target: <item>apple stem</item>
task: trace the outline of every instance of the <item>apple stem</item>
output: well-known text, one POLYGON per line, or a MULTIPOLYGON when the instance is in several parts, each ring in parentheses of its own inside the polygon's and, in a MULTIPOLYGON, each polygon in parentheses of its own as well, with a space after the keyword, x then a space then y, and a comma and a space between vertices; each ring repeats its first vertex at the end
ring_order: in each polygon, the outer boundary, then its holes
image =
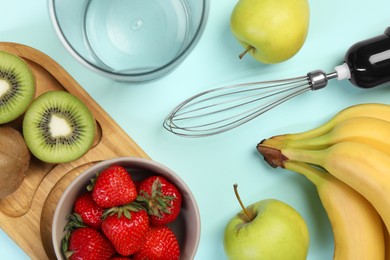
POLYGON ((246 209, 242 202, 242 201, 238 192, 238 184, 234 184, 233 186, 236 197, 240 205, 243 210, 243 211, 249 220, 249 221, 253 221, 254 217, 252 217, 246 209))
POLYGON ((248 46, 239 56, 240 59, 242 59, 244 55, 248 53, 252 48, 253 50, 253 46, 249 45, 248 46))

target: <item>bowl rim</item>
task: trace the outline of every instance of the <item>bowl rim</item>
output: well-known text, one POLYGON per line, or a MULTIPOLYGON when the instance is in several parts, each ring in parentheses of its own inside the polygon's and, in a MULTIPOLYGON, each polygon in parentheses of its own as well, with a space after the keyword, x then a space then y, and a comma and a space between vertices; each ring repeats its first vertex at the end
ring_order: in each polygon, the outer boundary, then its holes
POLYGON ((198 26, 190 42, 176 57, 166 64, 156 69, 147 72, 130 74, 116 72, 107 70, 101 67, 96 66, 83 57, 83 55, 79 54, 65 37, 57 18, 55 8, 55 0, 48 0, 49 15, 56 34, 67 51, 80 63, 94 72, 100 73, 105 76, 119 81, 136 82, 148 82, 162 77, 173 71, 193 50, 202 36, 206 26, 209 14, 210 4, 210 0, 203 0, 202 15, 198 26))
POLYGON ((61 240, 58 240, 56 234, 55 230, 58 230, 59 221, 61 216, 60 215, 60 205, 62 205, 72 190, 75 185, 81 180, 87 179, 91 174, 96 172, 110 165, 114 164, 118 164, 120 165, 124 163, 128 164, 143 165, 147 167, 157 168, 170 175, 178 182, 180 187, 184 188, 186 192, 186 196, 190 197, 191 206, 194 210, 195 215, 193 216, 196 223, 198 223, 196 230, 195 237, 193 236, 195 242, 193 250, 192 249, 189 256, 191 260, 194 258, 200 243, 201 221, 199 207, 195 198, 192 192, 186 183, 182 179, 179 175, 166 166, 151 159, 137 157, 127 156, 124 156, 115 158, 104 160, 97 163, 85 170, 80 173, 66 188, 62 194, 56 206, 54 211, 52 224, 51 226, 52 230, 52 243, 55 255, 61 259, 63 258, 62 253, 58 245, 61 245, 61 240))

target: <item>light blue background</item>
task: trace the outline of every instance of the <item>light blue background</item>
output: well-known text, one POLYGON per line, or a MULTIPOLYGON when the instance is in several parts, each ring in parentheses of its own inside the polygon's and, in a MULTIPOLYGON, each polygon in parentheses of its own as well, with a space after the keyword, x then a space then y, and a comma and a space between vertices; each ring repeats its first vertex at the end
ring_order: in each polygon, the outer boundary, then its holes
MULTIPOLYGON (((225 224, 239 209, 232 187, 233 183, 239 183, 241 196, 246 204, 267 198, 278 198, 291 205, 301 213, 309 226, 311 238, 308 259, 332 259, 333 243, 330 225, 313 186, 301 176, 279 169, 273 169, 266 165, 255 149, 257 142, 273 135, 306 130, 323 122, 339 110, 353 104, 367 102, 389 102, 390 88, 363 90, 354 87, 347 81, 342 82, 332 81, 326 89, 307 93, 273 110, 245 126, 215 137, 199 139, 188 139, 175 136, 162 129, 162 122, 167 113, 182 100, 198 92, 227 82, 271 79, 302 75, 314 69, 322 69, 329 72, 343 61, 344 54, 353 43, 382 33, 390 23, 390 2, 386 0, 346 0, 310 1, 311 17, 309 33, 305 44, 298 54, 288 61, 277 65, 262 65, 247 56, 241 61, 237 57, 242 50, 229 31, 229 17, 236 0, 211 0, 209 19, 204 33, 199 43, 190 55, 176 70, 160 80, 145 84, 130 84, 114 82, 84 68, 69 55, 56 36, 50 22, 46 0, 2 0, 2 14, 0 18, 0 41, 10 41, 28 45, 46 53, 63 66, 143 149, 150 157, 177 172, 191 188, 198 202, 201 214, 202 230, 197 259, 224 259, 222 237, 225 224)), ((29 259, 5 233, 0 231, 0 259, 29 259)))

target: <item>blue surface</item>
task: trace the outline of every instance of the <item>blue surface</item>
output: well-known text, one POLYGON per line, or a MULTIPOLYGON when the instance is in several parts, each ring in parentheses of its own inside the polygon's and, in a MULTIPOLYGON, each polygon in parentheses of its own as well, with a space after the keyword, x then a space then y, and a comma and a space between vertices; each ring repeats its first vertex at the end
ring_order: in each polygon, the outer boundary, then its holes
MULTIPOLYGON (((202 232, 197 259, 224 259, 222 237, 225 224, 239 209, 232 187, 233 183, 239 183, 242 198, 246 204, 267 198, 278 198, 291 205, 300 212, 308 224, 311 238, 308 259, 323 260, 332 259, 333 253, 332 231, 324 210, 312 185, 301 176, 281 170, 270 169, 256 152, 256 144, 263 139, 273 135, 306 130, 323 122, 339 110, 353 104, 367 102, 389 102, 390 88, 363 90, 355 88, 347 82, 331 81, 327 88, 313 93, 307 93, 275 109, 243 127, 215 137, 199 139, 188 139, 177 137, 163 130, 162 123, 167 113, 182 100, 202 90, 231 81, 263 80, 302 75, 314 69, 332 71, 333 67, 341 63, 345 52, 353 43, 382 33, 390 23, 389 16, 390 4, 389 0, 346 0, 310 1, 311 17, 309 33, 305 44, 298 54, 288 61, 277 65, 261 65, 248 56, 241 60, 236 57, 243 50, 229 32, 229 17, 236 0, 211 1, 208 23, 200 42, 180 67, 162 79, 146 84, 128 84, 111 81, 84 68, 70 56, 57 38, 50 22, 46 0, 15 0, 3 2, 0 24, 0 41, 10 41, 25 44, 43 51, 62 65, 145 151, 150 157, 177 172, 191 188, 198 202, 201 214, 202 232)), ((29 259, 2 230, 0 236, 0 258, 5 259, 29 259)))

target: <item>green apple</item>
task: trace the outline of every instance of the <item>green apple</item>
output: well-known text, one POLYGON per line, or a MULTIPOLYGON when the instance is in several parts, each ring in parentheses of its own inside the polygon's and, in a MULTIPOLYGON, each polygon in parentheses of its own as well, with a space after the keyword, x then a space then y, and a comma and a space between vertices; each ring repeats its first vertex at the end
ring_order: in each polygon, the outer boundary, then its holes
POLYGON ((275 199, 265 199, 257 202, 245 208, 243 206, 240 199, 239 200, 243 210, 234 216, 228 223, 225 228, 223 242, 226 255, 228 259, 251 260, 255 259, 294 260, 305 260, 307 256, 309 245, 309 234, 307 226, 303 218, 294 208, 279 200, 275 199))
POLYGON ((240 59, 247 51, 258 61, 268 64, 278 63, 289 59, 297 53, 303 45, 307 36, 309 25, 309 7, 308 0, 239 0, 232 12, 230 22, 230 27, 233 34, 245 49, 244 53, 240 55, 240 59))

